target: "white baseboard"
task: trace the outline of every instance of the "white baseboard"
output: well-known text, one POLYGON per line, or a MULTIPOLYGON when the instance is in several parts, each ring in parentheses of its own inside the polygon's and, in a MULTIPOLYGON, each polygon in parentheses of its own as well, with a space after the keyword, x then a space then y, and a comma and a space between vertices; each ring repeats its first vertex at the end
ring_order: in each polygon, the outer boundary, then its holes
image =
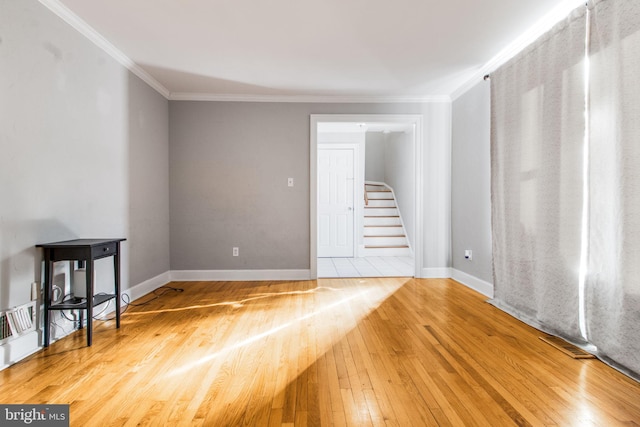
POLYGON ((451 268, 445 267, 447 268, 423 268, 420 278, 451 278, 451 268))
MULTIPOLYGON (((121 291, 121 295, 127 295, 129 302, 133 302, 137 299, 142 297, 167 284, 170 282, 170 271, 166 271, 150 279, 144 281, 134 286, 121 291)), ((107 316, 115 311, 115 303, 110 303, 107 309, 102 314, 102 316, 107 316)), ((125 303, 121 303, 121 307, 124 307, 125 303)))
POLYGON ((35 330, 7 342, 0 346, 0 353, 1 357, 0 362, 0 370, 4 369, 34 353, 40 349, 40 334, 38 330, 35 330))
POLYGON ((451 278, 464 285, 490 298, 493 298, 493 284, 485 281, 476 277, 456 269, 452 269, 452 273, 451 278))
POLYGON ((152 278, 140 283, 121 292, 123 294, 127 294, 131 301, 133 301, 167 284, 171 281, 171 275, 169 270, 152 278))
POLYGON ((259 281, 282 280, 311 280, 311 274, 310 270, 172 270, 170 276, 172 281, 259 281))

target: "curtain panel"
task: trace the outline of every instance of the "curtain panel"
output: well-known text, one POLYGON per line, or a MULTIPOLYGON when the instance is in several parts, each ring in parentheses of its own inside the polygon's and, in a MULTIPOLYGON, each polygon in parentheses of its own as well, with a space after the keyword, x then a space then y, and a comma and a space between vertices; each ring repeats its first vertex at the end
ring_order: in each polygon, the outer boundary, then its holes
POLYGON ((535 326, 574 340, 580 340, 578 283, 580 270, 583 199, 583 172, 585 83, 584 74, 586 11, 582 6, 543 36, 491 75, 492 122, 491 127, 491 174, 494 292, 493 304, 535 326))
POLYGON ((588 266, 585 286, 587 335, 590 341, 598 347, 598 354, 636 373, 640 373, 640 0, 601 0, 593 2, 590 31, 590 69, 589 220, 589 249, 588 266))

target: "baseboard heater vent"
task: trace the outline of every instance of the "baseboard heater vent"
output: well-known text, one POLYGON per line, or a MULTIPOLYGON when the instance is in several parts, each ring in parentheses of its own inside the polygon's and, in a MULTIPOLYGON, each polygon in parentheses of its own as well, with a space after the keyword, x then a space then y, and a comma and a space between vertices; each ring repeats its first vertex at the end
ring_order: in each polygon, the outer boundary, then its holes
POLYGON ((575 359, 594 359, 595 356, 558 337, 552 336, 542 336, 538 338, 548 344, 559 350, 569 356, 575 359))
POLYGON ((35 330, 36 324, 36 309, 35 311, 36 301, 31 302, 0 313, 0 345, 10 340, 19 336, 35 330))

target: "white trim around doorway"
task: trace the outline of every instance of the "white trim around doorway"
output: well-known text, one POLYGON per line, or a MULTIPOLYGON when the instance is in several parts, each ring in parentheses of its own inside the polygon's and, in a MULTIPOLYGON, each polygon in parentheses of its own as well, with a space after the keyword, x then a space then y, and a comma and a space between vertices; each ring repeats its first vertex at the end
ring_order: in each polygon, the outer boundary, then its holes
POLYGON ((422 115, 403 115, 341 114, 311 114, 310 119, 310 273, 311 279, 318 279, 317 252, 317 176, 318 124, 323 123, 393 123, 410 125, 414 128, 415 190, 415 220, 414 241, 415 277, 422 277, 423 255, 423 119, 422 115))

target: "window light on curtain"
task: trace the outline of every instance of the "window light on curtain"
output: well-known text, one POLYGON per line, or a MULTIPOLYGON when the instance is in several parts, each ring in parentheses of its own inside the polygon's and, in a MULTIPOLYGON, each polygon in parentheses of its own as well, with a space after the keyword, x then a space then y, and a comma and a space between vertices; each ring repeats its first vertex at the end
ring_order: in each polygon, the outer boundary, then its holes
POLYGON ((533 325, 574 340, 580 337, 578 284, 581 247, 583 196, 584 99, 584 74, 586 11, 583 6, 491 75, 492 123, 491 149, 493 257, 494 261, 494 305, 533 325))
POLYGON ((589 237, 588 242, 589 254, 585 288, 587 333, 588 339, 598 347, 598 354, 640 375, 640 0, 601 0, 593 2, 591 13, 590 50, 590 84, 589 237))
POLYGON ((596 346, 598 356, 628 374, 640 377, 640 0, 591 0, 589 4, 589 28, 586 24, 585 8, 578 9, 539 40, 492 74, 492 219, 494 250, 494 304, 534 326, 577 342, 585 341, 596 346))

